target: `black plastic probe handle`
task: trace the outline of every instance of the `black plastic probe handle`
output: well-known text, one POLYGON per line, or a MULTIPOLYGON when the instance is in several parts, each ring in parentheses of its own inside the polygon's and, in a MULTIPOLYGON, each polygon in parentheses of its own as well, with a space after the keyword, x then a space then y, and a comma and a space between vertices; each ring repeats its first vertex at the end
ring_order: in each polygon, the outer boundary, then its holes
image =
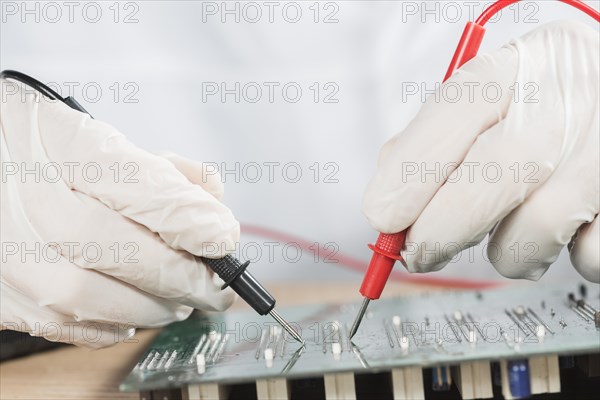
POLYGON ((245 270, 249 262, 242 264, 234 256, 228 255, 223 258, 217 259, 201 258, 202 262, 209 266, 225 283, 222 288, 223 289, 229 286, 248 304, 260 315, 267 315, 274 307, 276 302, 274 298, 250 273, 245 270))
POLYGON ((231 288, 259 314, 264 315, 268 314, 275 306, 275 298, 249 273, 245 271, 241 274, 230 284, 231 288))

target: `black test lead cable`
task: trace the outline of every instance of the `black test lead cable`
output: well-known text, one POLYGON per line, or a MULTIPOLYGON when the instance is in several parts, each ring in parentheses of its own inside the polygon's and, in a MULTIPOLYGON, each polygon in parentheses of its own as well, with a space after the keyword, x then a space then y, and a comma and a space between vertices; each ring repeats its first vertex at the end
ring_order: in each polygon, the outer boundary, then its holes
POLYGON ((25 74, 14 70, 5 70, 0 73, 0 79, 11 79, 22 83, 34 89, 42 94, 52 100, 57 100, 62 102, 74 109, 87 114, 92 118, 91 114, 86 110, 71 96, 64 98, 52 89, 31 76, 25 74))

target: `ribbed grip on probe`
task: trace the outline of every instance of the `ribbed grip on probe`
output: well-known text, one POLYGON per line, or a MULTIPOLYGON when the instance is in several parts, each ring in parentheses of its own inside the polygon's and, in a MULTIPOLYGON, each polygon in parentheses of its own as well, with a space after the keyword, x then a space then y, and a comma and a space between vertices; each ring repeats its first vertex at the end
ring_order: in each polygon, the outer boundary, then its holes
POLYGON ((380 234, 376 242, 375 246, 384 252, 399 256, 403 245, 405 237, 405 232, 393 234, 380 234))
POLYGON ((375 252, 389 258, 396 260, 402 260, 400 253, 404 244, 405 239, 406 235, 406 231, 394 234, 383 234, 383 233, 379 235, 375 245, 369 244, 369 248, 375 252))
POLYGON ((231 282, 240 274, 244 271, 249 264, 249 260, 243 264, 240 263, 240 261, 231 255, 226 255, 225 257, 218 259, 202 258, 202 261, 212 269, 225 283, 222 288, 223 289, 230 285, 231 282))

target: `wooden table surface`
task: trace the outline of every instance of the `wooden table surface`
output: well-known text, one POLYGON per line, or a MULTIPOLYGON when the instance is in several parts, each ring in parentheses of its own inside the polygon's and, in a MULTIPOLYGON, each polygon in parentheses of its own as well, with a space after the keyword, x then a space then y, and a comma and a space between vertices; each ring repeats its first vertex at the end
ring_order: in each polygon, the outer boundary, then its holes
MULTIPOLYGON (((71 346, 10 361, 0 363, 0 400, 30 399, 56 400, 113 399, 138 399, 138 393, 123 393, 118 391, 118 385, 130 371, 159 330, 155 329, 140 330, 136 335, 138 343, 121 343, 106 349, 92 350, 71 346)), ((301 285, 270 285, 270 290, 277 299, 279 308, 286 305, 348 301, 359 301, 356 284, 329 285, 319 284, 301 285)), ((389 283, 385 293, 386 297, 433 290, 429 287, 389 283)), ((234 307, 239 309, 249 307, 239 300, 234 307)))

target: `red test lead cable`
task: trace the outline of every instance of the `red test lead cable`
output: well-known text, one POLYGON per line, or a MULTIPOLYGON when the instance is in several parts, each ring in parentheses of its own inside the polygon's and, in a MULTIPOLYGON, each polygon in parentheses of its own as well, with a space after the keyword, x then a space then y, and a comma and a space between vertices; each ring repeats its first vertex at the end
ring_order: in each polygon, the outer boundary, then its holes
MULTIPOLYGON (((354 336, 358 329, 370 301, 379 299, 396 261, 402 259, 400 252, 404 246, 407 230, 394 234, 380 234, 375 244, 368 247, 374 252, 366 272, 359 292, 364 296, 364 300, 350 332, 350 339, 354 336)), ((521 0, 500 0, 488 7, 475 22, 468 22, 462 35, 445 77, 444 82, 459 68, 476 56, 486 31, 484 26, 493 16, 506 7, 516 3, 521 0)), ((600 13, 596 10, 579 0, 558 0, 580 10, 600 22, 600 13)))

